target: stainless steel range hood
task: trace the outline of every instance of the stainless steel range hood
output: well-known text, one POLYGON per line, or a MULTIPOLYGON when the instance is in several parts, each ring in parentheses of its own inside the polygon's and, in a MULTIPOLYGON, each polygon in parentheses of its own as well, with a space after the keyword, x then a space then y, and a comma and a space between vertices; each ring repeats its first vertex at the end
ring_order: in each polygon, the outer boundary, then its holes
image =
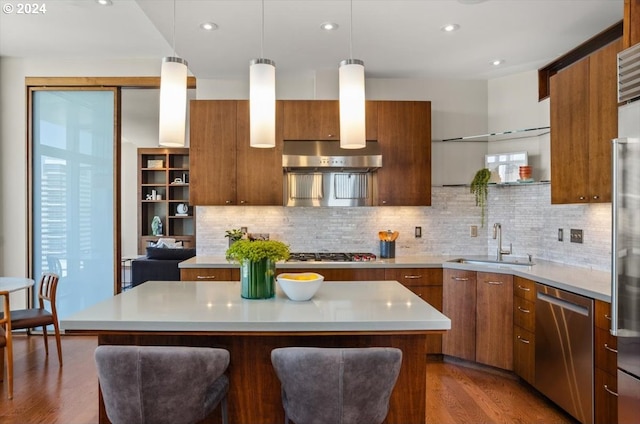
POLYGON ((303 170, 321 172, 332 172, 338 170, 347 170, 351 172, 367 172, 374 171, 382 166, 382 155, 377 141, 367 141, 364 149, 341 149, 338 141, 301 141, 285 140, 283 150, 283 166, 285 170, 303 170))

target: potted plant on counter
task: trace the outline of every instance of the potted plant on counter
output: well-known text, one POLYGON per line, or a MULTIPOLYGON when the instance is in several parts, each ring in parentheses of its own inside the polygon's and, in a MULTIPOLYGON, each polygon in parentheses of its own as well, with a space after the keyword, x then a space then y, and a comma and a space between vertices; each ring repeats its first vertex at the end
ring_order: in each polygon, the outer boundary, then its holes
POLYGON ((241 266, 241 297, 249 299, 263 299, 275 297, 275 265, 277 261, 289 259, 289 246, 282 242, 274 240, 257 240, 241 239, 232 244, 226 251, 226 257, 230 260, 239 262, 241 266))
POLYGON ((232 229, 230 230, 226 230, 225 233, 225 237, 229 239, 229 247, 234 243, 237 241, 242 239, 245 233, 240 229, 232 229))
POLYGON ((488 190, 488 184, 491 177, 491 172, 488 168, 483 168, 478 170, 473 179, 470 185, 470 191, 475 195, 475 199, 476 205, 481 207, 481 226, 484 227, 485 219, 488 190))

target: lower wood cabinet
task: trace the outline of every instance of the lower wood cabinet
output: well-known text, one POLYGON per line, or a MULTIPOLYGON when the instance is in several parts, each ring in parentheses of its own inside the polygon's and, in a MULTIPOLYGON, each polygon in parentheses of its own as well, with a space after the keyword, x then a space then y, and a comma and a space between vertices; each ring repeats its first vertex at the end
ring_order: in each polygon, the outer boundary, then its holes
POLYGON ((240 281, 240 272, 239 268, 184 268, 180 270, 180 275, 181 281, 209 281, 213 282, 220 281, 240 281))
POLYGON ((476 272, 450 269, 443 269, 443 312, 451 321, 451 329, 442 335, 442 349, 444 354, 457 357, 474 362, 476 358, 476 272))
POLYGON ((617 406, 618 402, 617 389, 617 338, 610 334, 611 318, 611 307, 610 303, 597 300, 595 302, 594 322, 595 320, 594 333, 595 378, 594 391, 594 397, 595 401, 594 410, 595 424, 617 423, 618 419, 618 415, 617 406))
MULTIPOLYGON (((384 279, 398 281, 439 311, 443 311, 443 270, 439 268, 387 268, 385 271, 384 279)), ((427 354, 442 354, 442 334, 427 335, 427 354)))
POLYGON ((530 384, 535 385, 535 282, 518 276, 514 276, 513 281, 513 372, 530 384))
POLYGON ((506 274, 478 272, 477 277, 476 329, 476 362, 507 370, 513 370, 513 276, 506 274))
POLYGON ((277 269, 276 274, 287 272, 315 272, 324 276, 324 281, 369 281, 384 280, 384 269, 380 268, 330 268, 320 268, 316 269, 304 268, 297 269, 293 268, 277 269))
POLYGON ((522 327, 514 326, 513 357, 513 369, 514 373, 530 384, 533 385, 535 381, 535 333, 523 329, 522 327))
POLYGON ((452 329, 443 335, 443 353, 449 355, 508 370, 513 370, 513 275, 505 274, 445 269, 443 273, 443 313, 451 319, 452 329))

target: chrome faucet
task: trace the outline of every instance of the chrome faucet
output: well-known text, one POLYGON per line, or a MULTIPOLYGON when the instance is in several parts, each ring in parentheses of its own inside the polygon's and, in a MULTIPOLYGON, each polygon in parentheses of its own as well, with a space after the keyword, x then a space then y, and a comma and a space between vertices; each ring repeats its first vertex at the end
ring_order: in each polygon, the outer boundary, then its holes
POLYGON ((498 238, 497 257, 497 261, 503 261, 503 255, 507 255, 512 254, 512 244, 510 243, 509 251, 502 248, 502 238, 501 223, 495 223, 493 227, 493 239, 498 238))

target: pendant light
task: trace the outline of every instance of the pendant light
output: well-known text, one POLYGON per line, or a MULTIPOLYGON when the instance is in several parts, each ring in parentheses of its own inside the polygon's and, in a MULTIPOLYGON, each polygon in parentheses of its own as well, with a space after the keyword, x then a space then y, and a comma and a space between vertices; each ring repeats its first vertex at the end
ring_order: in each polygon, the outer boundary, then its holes
POLYGON ((263 50, 264 40, 264 0, 262 0, 262 24, 261 47, 261 57, 250 61, 250 147, 261 148, 271 148, 275 147, 275 108, 276 104, 275 93, 275 62, 269 59, 264 58, 263 50))
POLYGON ((341 62, 339 68, 339 98, 340 120, 340 147, 344 149, 357 149, 366 147, 365 118, 365 92, 364 61, 357 59, 353 59, 352 48, 352 22, 353 10, 352 12, 353 1, 350 1, 350 36, 349 40, 350 58, 341 62))
POLYGON ((173 5, 173 50, 174 56, 164 57, 162 61, 160 91, 159 132, 159 145, 169 147, 184 147, 185 141, 186 108, 187 96, 187 76, 188 66, 187 61, 177 56, 175 48, 175 14, 176 2, 174 0, 173 5))

